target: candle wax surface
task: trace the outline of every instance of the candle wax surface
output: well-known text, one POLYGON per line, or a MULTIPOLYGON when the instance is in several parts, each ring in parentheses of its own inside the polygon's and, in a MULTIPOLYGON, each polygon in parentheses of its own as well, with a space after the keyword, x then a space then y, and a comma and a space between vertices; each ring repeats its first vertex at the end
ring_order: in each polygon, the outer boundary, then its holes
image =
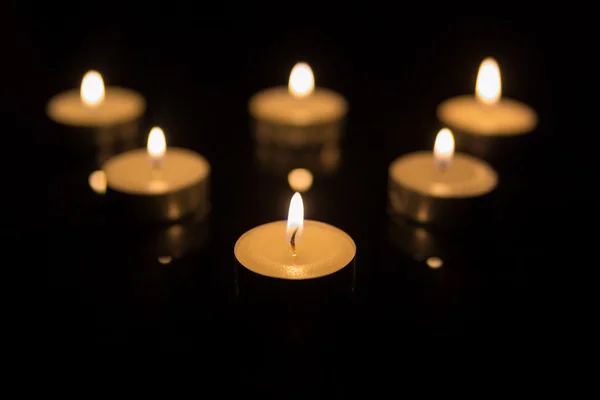
POLYGON ((190 150, 178 148, 167 148, 166 154, 158 174, 153 174, 148 154, 146 149, 138 149, 122 153, 108 160, 103 169, 105 173, 108 187, 114 190, 130 194, 143 195, 157 195, 175 192, 203 181, 210 175, 210 165, 205 158, 190 150))
POLYGON ((287 87, 276 87, 263 90, 257 93, 250 99, 249 106, 250 115, 259 120, 266 120, 275 123, 304 126, 334 122, 343 118, 347 112, 347 102, 341 95, 329 89, 317 88, 308 96, 303 98, 296 98, 289 92, 287 87))
POLYGON ((423 151, 408 154, 397 158, 390 166, 389 170, 390 178, 396 183, 403 187, 426 196, 445 198, 465 198, 481 196, 492 191, 497 186, 497 175, 493 168, 483 161, 469 155, 455 152, 451 165, 444 171, 440 171, 434 162, 434 156, 432 151, 423 151))
POLYGON ((471 134, 491 136, 509 136, 525 134, 533 130, 537 124, 537 116, 534 110, 525 104, 508 98, 501 98, 497 104, 487 105, 477 100, 474 95, 466 95, 446 100, 440 104, 437 111, 439 120, 445 125, 471 134))
POLYGON ((95 106, 88 106, 81 100, 80 91, 75 89, 61 93, 53 97, 49 102, 47 108, 47 112, 49 117, 56 122, 65 125, 80 127, 97 127, 117 125, 133 121, 139 118, 145 110, 146 105, 143 97, 137 92, 127 89, 116 87, 107 87, 105 90, 105 97, 102 103, 95 106))
POLYGON ((303 229, 297 238, 296 245, 297 254, 294 258, 286 233, 287 227, 287 221, 279 221, 266 224, 256 227, 242 235, 235 244, 234 253, 237 260, 246 268, 258 274, 269 277, 292 280, 312 279, 332 274, 344 268, 354 259, 356 252, 356 245, 350 236, 341 230, 331 225, 317 221, 305 220, 303 229))

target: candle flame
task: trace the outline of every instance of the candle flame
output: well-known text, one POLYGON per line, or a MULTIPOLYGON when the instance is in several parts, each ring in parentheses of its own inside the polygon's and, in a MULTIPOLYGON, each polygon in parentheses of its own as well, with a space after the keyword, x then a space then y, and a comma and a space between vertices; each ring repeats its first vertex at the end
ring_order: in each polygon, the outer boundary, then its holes
POLYGON ((454 153, 455 147, 455 143, 453 135, 450 129, 446 128, 442 128, 438 133, 435 140, 434 147, 434 158, 435 162, 440 170, 444 170, 448 168, 452 161, 454 153))
POLYGON ((313 92, 314 88, 314 76, 311 67, 306 63, 297 63, 293 68, 290 74, 288 86, 288 90, 294 97, 301 98, 309 96, 313 92))
POLYGON ((80 89, 80 96, 83 103, 91 107, 96 106, 102 103, 105 97, 105 89, 103 79, 99 72, 91 70, 86 73, 83 78, 80 89))
POLYGON ((164 133, 162 129, 158 127, 153 127, 150 132, 148 136, 147 147, 147 152, 151 159, 156 160, 161 160, 166 152, 166 141, 164 133))
POLYGON ((500 70, 498 65, 495 59, 488 57, 482 61, 478 73, 476 83, 476 98, 483 103, 491 105, 496 103, 501 99, 502 88, 500 70))
POLYGON ((302 198, 300 193, 296 192, 293 196, 291 200, 288 214, 287 227, 287 236, 291 246, 293 255, 296 256, 296 245, 301 234, 303 228, 304 216, 304 210, 302 198))

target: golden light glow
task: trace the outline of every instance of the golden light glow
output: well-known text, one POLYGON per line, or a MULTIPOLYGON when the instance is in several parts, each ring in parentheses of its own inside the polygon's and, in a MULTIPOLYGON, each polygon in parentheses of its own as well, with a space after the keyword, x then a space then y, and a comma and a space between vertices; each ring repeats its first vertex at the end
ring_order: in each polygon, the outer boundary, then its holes
POLYGON ((164 133, 162 129, 158 127, 153 127, 150 132, 148 137, 147 146, 147 151, 149 156, 154 159, 162 159, 162 158, 166 152, 166 141, 164 133))
POLYGON ((294 96, 298 98, 302 98, 310 95, 314 90, 314 76, 311 67, 306 63, 297 63, 293 68, 290 74, 289 80, 288 87, 289 92, 294 96))
POLYGON ((501 76, 499 67, 495 59, 488 57, 482 61, 478 73, 476 83, 476 98, 482 103, 491 105, 496 103, 500 100, 502 91, 501 76))
POLYGON ((287 224, 287 228, 288 236, 290 236, 297 227, 300 230, 297 233, 297 237, 301 232, 303 227, 304 217, 304 210, 302 198, 300 193, 296 192, 293 196, 291 200, 289 208, 287 224))
POLYGON ((107 180, 104 171, 100 170, 96 170, 89 175, 88 182, 93 191, 99 194, 105 194, 107 187, 107 180))
POLYGON ((435 140, 434 147, 434 158, 435 162, 440 170, 444 170, 449 167, 452 161, 455 149, 455 143, 453 135, 450 129, 446 128, 442 128, 438 133, 435 140))
POLYGON ((429 257, 428 259, 427 257, 426 263, 429 267, 433 269, 437 269, 441 267, 443 265, 443 261, 440 258, 436 257, 429 257))
POLYGON ((170 256, 162 256, 158 257, 159 264, 160 263, 164 265, 168 265, 167 264, 171 263, 172 259, 172 257, 170 256))
POLYGON ((80 95, 82 102, 89 106, 93 107, 98 105, 102 103, 105 97, 105 89, 103 79, 99 72, 91 70, 86 73, 83 78, 80 89, 80 95))
POLYGON ((313 182, 313 177, 312 173, 308 170, 303 168, 292 169, 288 175, 288 182, 293 191, 300 192, 304 192, 308 191, 311 187, 313 182))

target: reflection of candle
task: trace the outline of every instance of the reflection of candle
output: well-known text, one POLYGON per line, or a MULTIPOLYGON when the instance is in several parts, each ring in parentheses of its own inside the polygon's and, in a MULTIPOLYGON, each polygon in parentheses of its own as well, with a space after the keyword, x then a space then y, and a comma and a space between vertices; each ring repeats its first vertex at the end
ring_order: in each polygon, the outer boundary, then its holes
POLYGON ((301 126, 328 123, 341 119, 347 113, 347 104, 345 99, 339 94, 328 89, 315 87, 313 74, 309 65, 304 63, 297 63, 290 75, 288 87, 274 87, 259 92, 252 97, 249 104, 249 109, 252 116, 258 120, 265 120, 276 123, 301 126))
POLYGON ((146 149, 137 149, 120 154, 108 160, 104 166, 109 193, 125 195, 135 213, 140 214, 143 219, 175 220, 200 208, 206 210, 208 206, 208 180, 210 172, 210 165, 204 157, 190 150, 178 148, 171 148, 167 150, 166 143, 162 129, 156 127, 151 130, 146 149), (135 203, 143 200, 147 201, 144 206, 135 203))
POLYGON ((334 226, 322 222, 303 220, 303 206, 300 194, 296 193, 292 199, 289 212, 288 221, 278 221, 255 227, 241 236, 235 245, 234 252, 237 261, 247 269, 257 274, 269 277, 290 280, 302 280, 327 276, 336 273, 353 262, 356 251, 356 245, 350 236, 334 226))
POLYGON ((432 222, 437 219, 446 211, 452 213, 451 209, 455 210, 455 200, 474 198, 490 193, 497 186, 497 174, 487 163, 469 155, 454 152, 454 140, 450 129, 444 128, 439 132, 435 142, 434 152, 424 151, 407 154, 396 159, 389 167, 390 191, 391 204, 395 211, 421 222, 432 222))
POLYGON ((480 66, 477 79, 475 96, 467 95, 449 99, 440 104, 437 110, 437 114, 440 121, 458 132, 462 132, 474 135, 487 136, 513 136, 527 133, 533 130, 537 123, 537 116, 534 110, 525 104, 514 100, 502 97, 502 85, 499 67, 494 59, 486 58, 480 66))
POLYGON ((137 120, 145 110, 145 100, 140 94, 134 91, 118 87, 105 87, 101 75, 95 71, 90 71, 84 76, 80 88, 67 91, 54 96, 47 105, 47 112, 49 117, 56 122, 65 125, 77 127, 98 128, 124 124, 137 120))

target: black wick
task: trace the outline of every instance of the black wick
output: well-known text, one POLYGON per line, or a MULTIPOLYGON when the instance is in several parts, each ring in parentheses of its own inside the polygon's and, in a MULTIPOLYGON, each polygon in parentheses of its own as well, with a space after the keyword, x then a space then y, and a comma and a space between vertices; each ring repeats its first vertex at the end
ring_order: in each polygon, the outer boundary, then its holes
POLYGON ((292 249, 293 255, 294 256, 296 256, 296 250, 295 243, 296 235, 299 229, 299 227, 296 227, 291 236, 290 243, 292 249))

